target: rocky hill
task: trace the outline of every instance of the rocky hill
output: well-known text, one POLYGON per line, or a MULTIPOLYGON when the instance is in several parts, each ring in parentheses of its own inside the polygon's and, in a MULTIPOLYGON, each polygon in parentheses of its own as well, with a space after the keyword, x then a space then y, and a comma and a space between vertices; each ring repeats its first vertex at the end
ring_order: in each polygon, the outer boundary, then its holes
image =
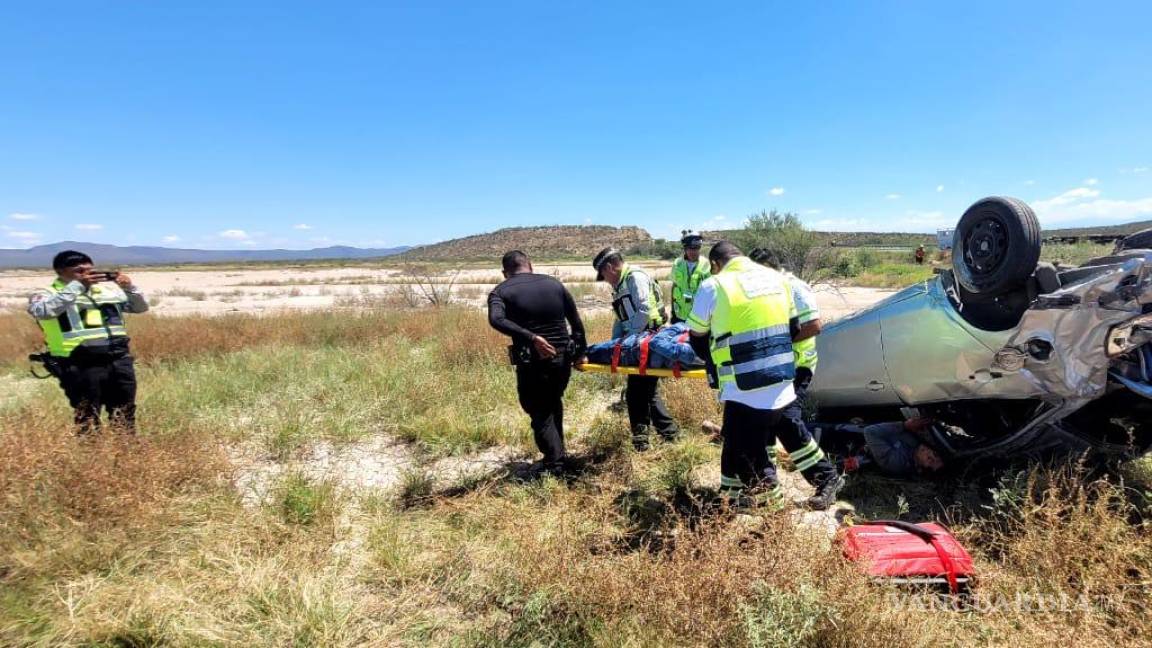
POLYGON ((497 259, 509 250, 520 249, 533 257, 543 259, 590 258, 603 247, 611 245, 625 250, 649 243, 653 240, 646 230, 633 226, 615 227, 598 226, 551 226, 506 228, 489 233, 470 236, 414 248, 404 253, 403 258, 415 260, 488 260, 497 259))

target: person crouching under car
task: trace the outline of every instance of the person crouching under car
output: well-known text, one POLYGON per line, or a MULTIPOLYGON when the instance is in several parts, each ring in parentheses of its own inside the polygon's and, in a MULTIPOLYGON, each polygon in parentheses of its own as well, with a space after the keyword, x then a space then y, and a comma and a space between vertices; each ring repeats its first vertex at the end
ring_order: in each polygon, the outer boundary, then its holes
POLYGON ((843 457, 837 462, 844 473, 852 473, 872 466, 885 475, 896 477, 909 477, 935 474, 944 469, 947 463, 941 450, 936 447, 932 440, 932 427, 939 424, 931 418, 915 418, 904 421, 887 422, 868 425, 812 423, 809 427, 822 448, 843 457))
POLYGON ((125 273, 94 271, 92 258, 82 252, 67 250, 56 255, 52 262, 58 278, 49 287, 30 295, 27 311, 36 319, 44 334, 47 351, 43 361, 48 371, 57 378, 73 409, 77 434, 89 434, 100 431, 102 409, 107 409, 110 425, 129 434, 135 431, 136 395, 137 384, 123 313, 142 313, 148 310, 147 301, 125 273))

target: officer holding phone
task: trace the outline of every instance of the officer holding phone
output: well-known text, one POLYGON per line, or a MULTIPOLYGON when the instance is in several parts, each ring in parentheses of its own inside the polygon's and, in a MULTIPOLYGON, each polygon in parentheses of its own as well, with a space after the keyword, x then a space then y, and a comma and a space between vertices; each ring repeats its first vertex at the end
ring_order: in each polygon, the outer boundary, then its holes
POLYGON ((78 435, 100 431, 102 410, 107 410, 110 425, 128 433, 135 432, 136 379, 123 313, 144 313, 149 308, 145 298, 125 273, 94 270, 92 258, 81 252, 66 249, 52 259, 57 278, 49 288, 35 292, 29 299, 28 312, 36 319, 44 334, 47 351, 45 366, 58 379, 74 410, 78 435))

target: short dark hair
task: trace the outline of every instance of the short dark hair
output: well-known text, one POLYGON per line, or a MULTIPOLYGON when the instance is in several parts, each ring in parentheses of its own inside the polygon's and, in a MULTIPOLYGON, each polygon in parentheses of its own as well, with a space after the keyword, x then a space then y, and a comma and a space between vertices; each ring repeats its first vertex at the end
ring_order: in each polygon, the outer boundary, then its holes
POLYGON ((530 262, 528 255, 522 251, 518 250, 513 250, 506 253, 502 258, 502 267, 505 272, 511 272, 526 267, 530 262))
POLYGON ((66 250, 60 252, 54 256, 52 263, 53 269, 58 271, 64 269, 73 267, 83 263, 93 264, 92 259, 87 254, 73 250, 66 250))
POLYGON ((715 263, 725 263, 734 258, 742 255, 742 251, 734 244, 728 241, 718 241, 711 249, 709 253, 709 261, 715 263))
POLYGON ((781 260, 778 254, 770 250, 762 248, 754 248, 749 256, 755 261, 760 264, 765 265, 773 269, 780 270, 782 266, 781 260))

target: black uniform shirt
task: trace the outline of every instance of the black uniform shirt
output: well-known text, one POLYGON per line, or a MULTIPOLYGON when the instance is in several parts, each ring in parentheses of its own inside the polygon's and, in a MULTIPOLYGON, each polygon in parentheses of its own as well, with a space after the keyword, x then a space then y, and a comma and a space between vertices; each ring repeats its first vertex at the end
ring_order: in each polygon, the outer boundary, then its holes
POLYGON ((516 346, 531 347, 531 341, 536 334, 542 336, 561 352, 566 348, 570 340, 576 341, 577 353, 581 356, 586 345, 585 331, 573 298, 561 282, 550 276, 524 272, 512 276, 497 286, 488 297, 489 322, 493 328, 512 337, 516 346))

